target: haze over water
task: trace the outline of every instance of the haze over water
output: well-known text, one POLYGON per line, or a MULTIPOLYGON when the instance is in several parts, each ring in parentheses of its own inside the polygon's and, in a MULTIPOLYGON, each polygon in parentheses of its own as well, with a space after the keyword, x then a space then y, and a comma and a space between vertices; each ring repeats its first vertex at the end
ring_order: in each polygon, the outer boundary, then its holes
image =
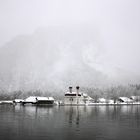
POLYGON ((51 140, 69 140, 73 139, 80 140, 86 140, 84 139, 91 140, 89 139, 96 140, 119 140, 123 139, 130 140, 140 140, 140 106, 135 105, 131 106, 132 105, 112 106, 78 106, 80 107, 74 106, 62 106, 48 107, 26 106, 0 105, 0 140, 17 140, 21 139, 39 140, 37 139, 44 140, 48 139, 51 140))

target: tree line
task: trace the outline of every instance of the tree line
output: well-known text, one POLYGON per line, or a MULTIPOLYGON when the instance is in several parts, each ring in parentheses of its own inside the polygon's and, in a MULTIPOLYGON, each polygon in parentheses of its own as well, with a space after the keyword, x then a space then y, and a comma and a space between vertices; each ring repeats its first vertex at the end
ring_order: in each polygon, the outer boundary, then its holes
MULTIPOLYGON (((80 91, 81 91, 88 94, 90 96, 95 100, 95 102, 100 98, 113 99, 114 101, 118 99, 120 97, 127 97, 136 96, 140 96, 140 85, 138 84, 133 84, 135 85, 130 84, 126 86, 122 85, 114 86, 112 86, 104 88, 94 87, 81 87, 80 91)), ((65 91, 55 91, 57 92, 43 91, 39 90, 29 91, 20 90, 16 91, 6 91, 1 89, 0 92, 0 100, 7 100, 20 99, 24 99, 30 96, 52 96, 57 99, 62 99, 64 95, 65 91)))

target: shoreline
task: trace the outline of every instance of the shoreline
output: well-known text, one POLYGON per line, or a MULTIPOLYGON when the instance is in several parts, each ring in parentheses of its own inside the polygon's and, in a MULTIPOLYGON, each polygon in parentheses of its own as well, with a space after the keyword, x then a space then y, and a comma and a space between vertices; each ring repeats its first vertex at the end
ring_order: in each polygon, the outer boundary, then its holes
MULTIPOLYGON (((71 104, 73 105, 69 104, 54 104, 54 106, 97 106, 101 105, 112 106, 127 105, 140 105, 140 102, 135 102, 131 103, 96 103, 82 104, 76 105, 78 104, 71 104)), ((23 103, 16 103, 16 104, 12 101, 14 100, 2 100, 1 102, 0 100, 0 105, 7 104, 11 104, 15 105, 20 104, 20 105, 23 103)))

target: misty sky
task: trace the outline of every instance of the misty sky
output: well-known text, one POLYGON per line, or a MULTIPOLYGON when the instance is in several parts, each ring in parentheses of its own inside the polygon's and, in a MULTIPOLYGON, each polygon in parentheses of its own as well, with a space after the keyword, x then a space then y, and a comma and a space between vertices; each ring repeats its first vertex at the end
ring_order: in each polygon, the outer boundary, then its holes
MULTIPOLYGON (((113 73, 113 68, 111 67, 116 67, 122 69, 127 72, 140 76, 139 72, 140 70, 140 22, 140 0, 0 0, 0 47, 4 47, 7 42, 9 42, 19 35, 24 35, 33 34, 36 30, 44 28, 48 28, 48 29, 64 27, 69 28, 84 28, 93 31, 95 31, 94 36, 98 35, 97 36, 98 40, 97 48, 90 50, 90 46, 85 52, 85 55, 89 51, 94 53, 89 56, 88 60, 95 59, 91 63, 92 66, 96 67, 97 70, 102 71, 106 73, 113 73), (96 52, 98 55, 98 52, 102 54, 98 59, 98 64, 93 64, 96 59, 96 52), (100 63, 104 65, 97 65, 100 63)), ((89 41, 88 46, 92 45, 89 41)), ((93 44, 96 46, 96 43, 93 44)))
POLYGON ((139 40, 140 34, 140 0, 19 0, 0 0, 0 46, 9 41, 16 36, 22 34, 26 34, 34 32, 38 28, 44 26, 60 26, 58 25, 67 26, 82 25, 84 24, 92 26, 100 31, 102 38, 105 42, 104 42, 107 47, 119 48, 120 47, 128 47, 129 46, 138 48, 139 44, 140 44, 139 40))

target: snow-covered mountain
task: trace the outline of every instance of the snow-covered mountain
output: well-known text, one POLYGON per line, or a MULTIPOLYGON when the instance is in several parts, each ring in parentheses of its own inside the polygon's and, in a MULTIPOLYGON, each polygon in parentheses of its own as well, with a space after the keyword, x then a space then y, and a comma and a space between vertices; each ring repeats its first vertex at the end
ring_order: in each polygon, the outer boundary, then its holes
POLYGON ((49 28, 51 29, 42 28, 30 35, 19 36, 12 40, 0 49, 0 84, 1 88, 10 90, 17 90, 21 89, 28 90, 35 90, 37 89, 54 91, 58 89, 63 89, 70 85, 76 86, 77 85, 89 87, 94 86, 99 86, 106 85, 114 83, 120 83, 125 81, 131 79, 131 74, 125 71, 120 68, 109 62, 109 57, 106 50, 104 50, 103 46, 97 32, 93 29, 71 28, 49 28))

